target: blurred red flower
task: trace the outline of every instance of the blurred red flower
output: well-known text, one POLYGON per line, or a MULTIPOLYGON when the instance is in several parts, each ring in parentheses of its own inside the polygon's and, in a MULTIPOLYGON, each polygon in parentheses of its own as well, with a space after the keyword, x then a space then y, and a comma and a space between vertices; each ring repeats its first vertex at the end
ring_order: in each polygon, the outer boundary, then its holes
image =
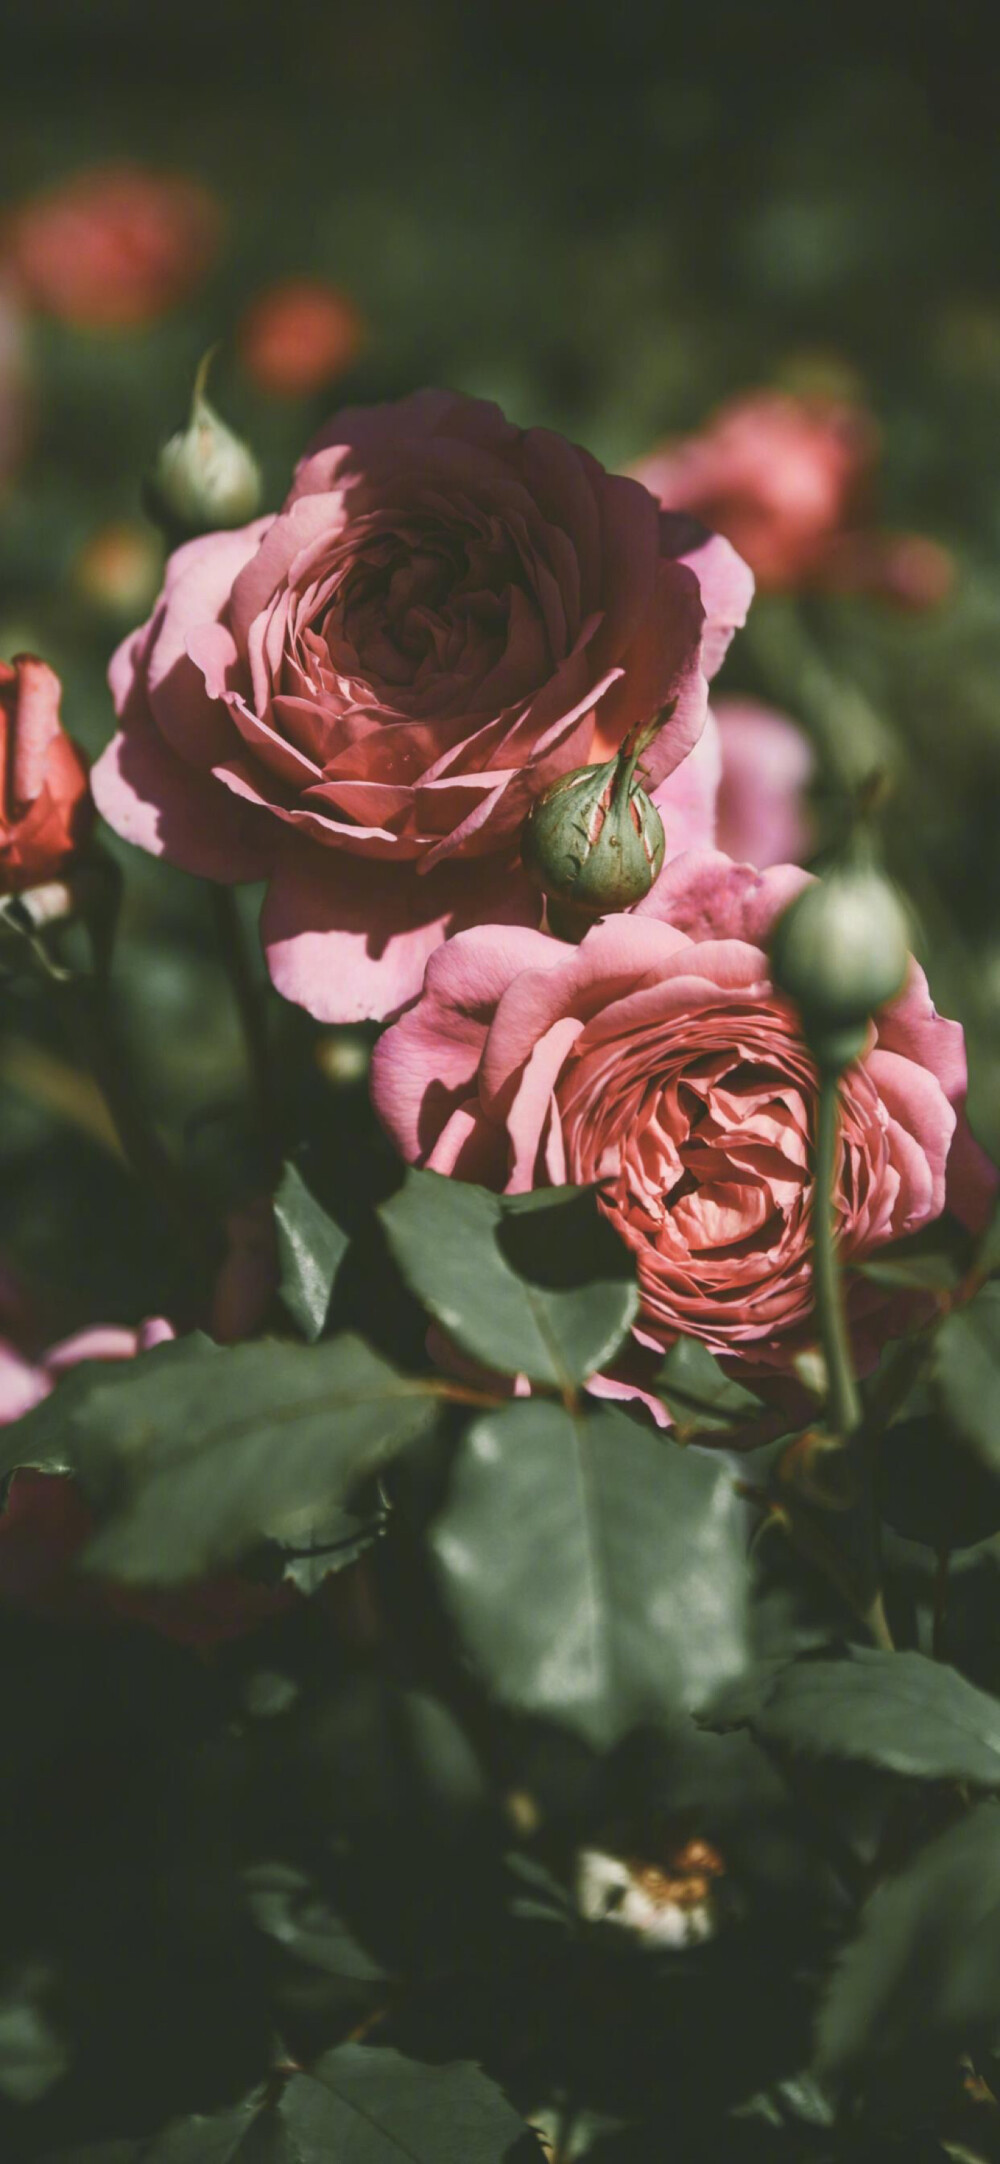
POLYGON ((277 282, 260 292, 246 311, 238 330, 238 345, 245 371, 260 391, 277 396, 301 396, 322 389, 350 367, 365 342, 365 322, 358 307, 346 292, 323 280, 302 277, 277 282))
POLYGON ((15 207, 5 222, 3 254, 27 301, 66 322, 93 329, 125 329, 148 324, 175 306, 199 285, 216 255, 222 224, 221 207, 205 187, 187 174, 158 174, 127 163, 85 171, 15 207))

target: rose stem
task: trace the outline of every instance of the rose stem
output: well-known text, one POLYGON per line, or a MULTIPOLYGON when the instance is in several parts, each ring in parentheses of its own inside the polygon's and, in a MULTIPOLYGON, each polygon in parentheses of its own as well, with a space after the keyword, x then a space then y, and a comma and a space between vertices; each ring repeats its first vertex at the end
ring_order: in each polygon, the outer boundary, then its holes
POLYGON ((859 1529, 865 1551, 865 1578, 871 1590, 864 1616, 876 1645, 892 1651, 893 1643, 886 1618, 880 1583, 878 1523, 869 1448, 855 1441, 862 1424, 863 1411, 854 1373, 844 1306, 840 1265, 837 1251, 835 1204, 840 1097, 839 1070, 821 1065, 819 1078, 812 1229, 814 1297, 827 1376, 827 1404, 832 1428, 849 1448, 854 1441, 854 1457, 861 1477, 862 1497, 859 1509, 859 1529))
POLYGON ((282 1153, 277 1134, 277 1122, 266 1018, 245 943, 243 928, 234 891, 230 886, 211 883, 210 892, 219 946, 240 1021, 247 1068, 258 1126, 268 1155, 278 1164, 282 1153))

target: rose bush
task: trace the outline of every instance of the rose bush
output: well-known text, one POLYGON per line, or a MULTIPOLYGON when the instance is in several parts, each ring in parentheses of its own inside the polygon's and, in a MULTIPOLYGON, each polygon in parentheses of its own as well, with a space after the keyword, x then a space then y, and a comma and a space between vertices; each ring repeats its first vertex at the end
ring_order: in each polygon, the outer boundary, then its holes
POLYGON ((60 720, 61 684, 45 661, 22 654, 10 665, 0 662, 0 893, 17 893, 54 875, 68 860, 86 837, 92 814, 86 759, 62 728, 60 720))
POLYGON ((708 684, 749 604, 753 580, 731 547, 688 519, 663 513, 639 482, 610 475, 587 453, 548 431, 515 429, 492 404, 431 390, 389 405, 339 414, 305 454, 282 512, 235 532, 208 534, 174 553, 154 616, 117 652, 110 675, 122 729, 94 771, 97 805, 117 832, 187 869, 218 880, 269 880, 261 930, 274 983, 286 996, 331 1022, 390 1016, 418 993, 428 955, 450 934, 476 921, 537 923, 539 903, 516 866, 518 832, 532 798, 560 774, 616 747, 630 725, 672 702, 672 713, 643 765, 654 789, 688 757, 705 727, 708 684))
MULTIPOLYGON (((574 949, 528 928, 486 927, 466 932, 431 961, 422 998, 383 1038, 373 1057, 373 1097, 380 1117, 404 1158, 509 1193, 562 1182, 598 1183, 603 1208, 636 1256, 643 1305, 636 1333, 640 1343, 666 1349, 680 1331, 698 1337, 714 1352, 781 1366, 800 1342, 813 1305, 810 1235, 816 1076, 791 1010, 770 986, 765 949, 774 920, 808 875, 789 865, 759 873, 712 851, 677 857, 635 913, 602 922, 574 949)), ((967 1073, 961 1028, 937 1014, 915 963, 903 995, 880 1015, 866 1057, 845 1076, 837 1213, 845 1263, 927 1224, 949 1204, 968 1219, 984 1206, 976 1154, 961 1117, 967 1073)))

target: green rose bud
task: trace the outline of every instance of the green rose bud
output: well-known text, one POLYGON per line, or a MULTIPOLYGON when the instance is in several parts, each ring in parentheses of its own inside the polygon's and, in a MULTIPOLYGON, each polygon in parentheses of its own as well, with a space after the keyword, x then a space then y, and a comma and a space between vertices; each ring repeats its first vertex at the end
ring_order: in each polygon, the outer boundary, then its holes
POLYGON ((522 832, 522 860, 529 875, 556 906, 552 919, 565 936, 579 936, 599 916, 627 909, 647 895, 663 864, 665 840, 661 817, 637 777, 638 761, 666 717, 658 714, 654 722, 632 730, 616 756, 602 764, 580 768, 559 779, 534 804, 522 832))
POLYGON ((909 964, 909 939, 906 913, 893 887, 872 862, 867 845, 856 843, 843 862, 800 893, 777 921, 770 949, 774 984, 798 1006, 805 1038, 820 1065, 837 1072, 862 1054, 871 1017, 902 990, 909 964))
POLYGON ((171 543, 209 531, 243 525, 256 516, 261 500, 262 484, 259 466, 248 446, 227 427, 205 396, 205 386, 215 348, 203 358, 196 375, 188 425, 164 442, 145 485, 145 503, 152 518, 162 527, 171 543))

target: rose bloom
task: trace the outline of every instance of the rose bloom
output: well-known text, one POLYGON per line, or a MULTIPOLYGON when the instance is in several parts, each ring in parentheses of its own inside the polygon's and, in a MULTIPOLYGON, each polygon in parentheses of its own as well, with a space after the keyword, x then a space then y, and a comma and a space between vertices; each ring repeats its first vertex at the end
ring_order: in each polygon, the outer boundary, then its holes
POLYGON ((838 398, 759 389, 722 405, 697 435, 665 442, 632 469, 667 509, 686 510, 729 539, 750 566, 762 591, 793 591, 812 587, 861 592, 910 610, 933 606, 947 597, 954 580, 954 564, 947 550, 926 536, 881 531, 873 523, 874 480, 880 444, 876 423, 863 407, 838 398))
POLYGON ((191 871, 223 881, 268 879, 261 934, 278 990, 327 1022, 389 1017, 418 993, 429 953, 470 922, 538 922, 540 902, 517 865, 518 834, 531 800, 561 774, 617 746, 632 723, 673 702, 670 716, 643 764, 654 789, 689 755, 705 726, 708 684, 749 604, 753 580, 730 546, 688 519, 665 514, 637 481, 609 475, 590 455, 551 432, 512 427, 493 404, 429 390, 396 403, 337 415, 304 456, 282 512, 237 531, 206 535, 174 553, 154 616, 115 655, 110 678, 123 728, 94 770, 98 808, 121 835, 191 871))
POLYGON ((116 330, 141 326, 155 320, 187 297, 200 283, 216 254, 222 222, 219 205, 204 187, 186 174, 158 174, 127 163, 82 172, 17 207, 6 220, 3 238, 5 259, 26 300, 58 318, 85 328, 116 330))
MULTIPOLYGON (((526 928, 483 927, 464 933, 430 961, 423 997, 376 1046, 372 1071, 373 1101, 394 1143, 410 1161, 512 1194, 559 1183, 597 1183, 601 1207, 636 1256, 642 1304, 636 1335, 641 1345, 665 1350, 679 1332, 696 1336, 717 1354, 780 1367, 807 1338, 813 1300, 810 1243, 817 1083, 793 1013, 769 983, 765 949, 774 920, 809 875, 786 865, 761 873, 710 850, 677 857, 635 913, 604 920, 575 948, 526 928)), ((936 1014, 922 973, 914 962, 903 994, 877 1018, 865 1058, 845 1075, 836 1205, 840 1251, 846 1264, 925 1225, 949 1204, 968 1218, 983 1206, 974 1145, 961 1118, 967 1076, 962 1031, 936 1014)))
POLYGON ((352 365, 365 343, 365 325, 359 309, 347 293, 322 279, 298 278, 281 281, 258 294, 242 318, 237 334, 237 345, 244 369, 257 388, 273 396, 303 396, 319 391, 352 365))
POLYGON ((85 756, 63 731, 60 721, 61 681, 43 660, 22 654, 10 665, 0 662, 0 893, 17 893, 50 878, 64 866, 86 838, 92 815, 85 756))

